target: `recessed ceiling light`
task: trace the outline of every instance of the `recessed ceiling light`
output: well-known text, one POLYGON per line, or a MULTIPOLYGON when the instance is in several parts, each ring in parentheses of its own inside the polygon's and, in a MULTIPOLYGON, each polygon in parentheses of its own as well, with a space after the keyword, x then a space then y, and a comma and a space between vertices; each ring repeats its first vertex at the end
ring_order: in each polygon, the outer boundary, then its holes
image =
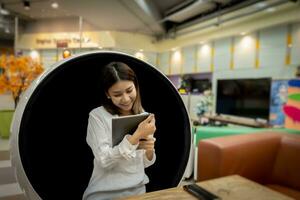
POLYGON ((53 2, 51 5, 51 6, 53 9, 57 9, 59 6, 60 5, 56 2, 53 2))
POLYGON ((30 8, 30 2, 28 0, 24 0, 23 3, 24 8, 25 10, 29 10, 30 8))

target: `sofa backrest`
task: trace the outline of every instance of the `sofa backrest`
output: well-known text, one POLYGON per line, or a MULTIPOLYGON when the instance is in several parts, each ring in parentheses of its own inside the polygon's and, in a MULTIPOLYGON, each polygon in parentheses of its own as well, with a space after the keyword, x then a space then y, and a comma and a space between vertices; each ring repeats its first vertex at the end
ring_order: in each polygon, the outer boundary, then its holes
POLYGON ((238 174, 247 178, 263 184, 267 182, 274 164, 282 135, 277 133, 259 132, 259 133, 228 136, 223 137, 206 139, 199 142, 198 147, 198 181, 201 181, 210 179, 234 174, 238 174))

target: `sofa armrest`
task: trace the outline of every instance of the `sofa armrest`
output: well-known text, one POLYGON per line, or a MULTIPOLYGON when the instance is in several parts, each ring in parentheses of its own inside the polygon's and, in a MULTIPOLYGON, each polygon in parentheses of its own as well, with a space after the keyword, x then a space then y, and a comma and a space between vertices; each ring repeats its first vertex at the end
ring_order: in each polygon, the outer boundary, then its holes
POLYGON ((250 179, 264 184, 272 170, 276 155, 280 142, 281 134, 275 133, 262 132, 260 133, 256 133, 239 135, 227 136, 223 137, 206 139, 199 142, 198 147, 198 166, 197 181, 201 181, 210 179, 234 174, 238 174, 250 179))
POLYGON ((300 155, 299 157, 300 151, 300 136, 298 135, 291 135, 290 133, 290 135, 282 137, 281 142, 274 165, 272 173, 270 183, 275 184, 295 189, 299 191, 299 198, 300 196, 300 155))

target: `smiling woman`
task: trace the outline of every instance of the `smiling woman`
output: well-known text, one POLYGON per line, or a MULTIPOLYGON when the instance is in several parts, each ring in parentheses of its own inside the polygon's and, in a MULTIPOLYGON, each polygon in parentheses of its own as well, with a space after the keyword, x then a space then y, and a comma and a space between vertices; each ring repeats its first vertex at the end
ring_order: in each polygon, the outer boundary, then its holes
POLYGON ((11 141, 12 147, 12 162, 17 172, 18 181, 29 199, 81 199, 91 177, 93 168, 93 154, 86 141, 89 112, 95 108, 102 105, 107 96, 101 97, 100 92, 104 87, 101 81, 102 77, 100 73, 104 66, 112 61, 123 62, 129 65, 139 78, 141 101, 144 109, 148 112, 155 114, 156 126, 155 136, 156 140, 155 148, 156 158, 155 164, 144 170, 150 181, 146 186, 146 192, 177 186, 180 182, 184 173, 189 157, 191 137, 189 119, 184 105, 175 87, 166 77, 155 68, 147 63, 126 54, 115 52, 91 52, 68 58, 45 71, 31 86, 22 97, 18 106, 13 120, 11 141))
POLYGON ((138 124, 137 128, 131 132, 127 131, 121 136, 119 141, 115 143, 113 121, 117 118, 139 114, 144 112, 141 102, 138 80, 133 70, 126 64, 122 62, 112 62, 103 67, 101 77, 103 77, 101 80, 104 90, 99 93, 106 97, 101 106, 93 109, 89 114, 87 133, 87 142, 93 152, 94 158, 94 164, 92 176, 90 179, 89 184, 83 195, 83 200, 91 200, 112 199, 145 193, 145 184, 149 183, 149 179, 144 169, 149 167, 155 163, 156 157, 154 149, 155 141, 154 134, 156 130, 155 119, 154 114, 151 114, 138 124))

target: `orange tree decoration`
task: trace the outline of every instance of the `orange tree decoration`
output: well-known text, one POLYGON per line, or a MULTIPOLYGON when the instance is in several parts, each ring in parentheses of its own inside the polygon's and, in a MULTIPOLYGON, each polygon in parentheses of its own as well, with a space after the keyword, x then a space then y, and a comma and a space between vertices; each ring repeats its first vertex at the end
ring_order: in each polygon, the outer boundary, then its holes
POLYGON ((15 106, 16 107, 19 100, 21 94, 39 74, 41 74, 44 70, 41 64, 40 64, 29 57, 25 56, 16 57, 12 55, 9 56, 3 55, 0 58, 0 95, 7 92, 11 92, 14 100, 15 106))

